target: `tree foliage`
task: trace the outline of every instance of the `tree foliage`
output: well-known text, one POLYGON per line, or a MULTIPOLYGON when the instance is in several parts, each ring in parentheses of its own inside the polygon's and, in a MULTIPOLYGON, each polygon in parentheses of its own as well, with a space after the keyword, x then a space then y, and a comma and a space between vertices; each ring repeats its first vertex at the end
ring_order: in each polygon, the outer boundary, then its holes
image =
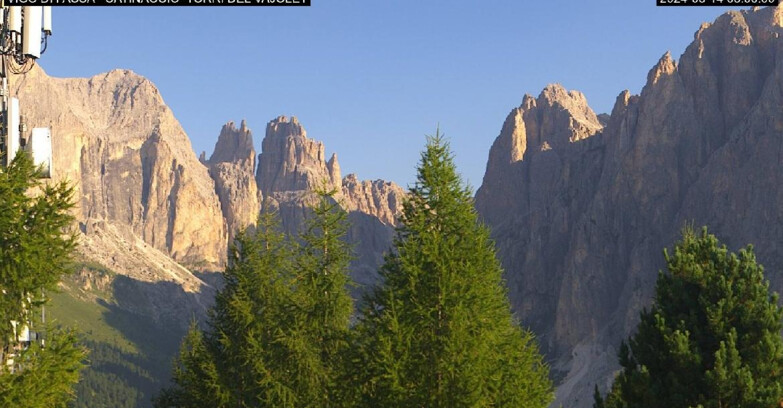
POLYGON ((689 229, 684 230, 682 241, 676 244, 673 255, 665 254, 668 273, 659 273, 652 309, 642 312, 638 330, 620 350, 619 357, 622 369, 605 400, 596 392, 596 408, 642 407, 741 407, 745 408, 778 407, 783 397, 783 340, 781 336, 783 310, 778 305, 777 294, 771 294, 761 266, 757 264, 751 245, 733 254, 704 228, 699 236, 689 229))
POLYGON ((0 406, 7 407, 48 408, 65 408, 70 401, 76 396, 73 387, 79 380, 79 373, 82 368, 85 355, 84 349, 76 344, 78 340, 74 331, 60 329, 49 325, 47 332, 47 338, 44 346, 34 342, 14 358, 18 369, 12 374, 7 371, 0 373, 0 406))
POLYGON ((63 274, 70 272, 68 267, 75 244, 75 238, 68 232, 75 218, 69 212, 73 205, 73 189, 65 182, 52 185, 43 185, 37 180, 38 172, 27 154, 19 154, 5 171, 0 171, 0 316, 10 317, 0 320, 0 341, 6 342, 12 336, 13 330, 10 320, 27 321, 34 308, 42 303, 41 289, 54 289, 63 274))
POLYGON ((335 379, 339 376, 340 355, 345 347, 352 302, 346 290, 350 248, 343 242, 346 215, 328 193, 323 193, 306 221, 305 230, 296 240, 287 239, 279 230, 276 215, 269 213, 261 214, 255 233, 241 232, 237 237, 225 275, 226 285, 217 296, 215 305, 210 313, 207 328, 203 332, 194 326, 185 339, 173 375, 175 385, 163 392, 156 402, 159 407, 319 407, 334 406, 336 395, 335 379))
POLYGON ((302 367, 302 376, 309 372, 308 379, 299 393, 306 395, 308 403, 299 406, 329 407, 338 406, 342 389, 347 384, 341 384, 336 380, 342 376, 343 358, 348 346, 348 331, 353 308, 353 301, 347 290, 350 281, 348 274, 352 250, 345 240, 348 226, 347 215, 332 197, 336 191, 318 193, 322 197, 312 209, 313 214, 306 222, 305 231, 300 238, 302 245, 295 263, 294 304, 299 316, 294 327, 299 337, 306 339, 307 344, 314 346, 313 361, 302 367))
POLYGON ((359 406, 388 407, 545 407, 552 399, 552 385, 548 378, 548 368, 543 362, 531 333, 520 328, 512 316, 502 277, 502 271, 487 229, 478 222, 469 188, 463 185, 457 172, 447 143, 437 134, 429 139, 418 168, 417 183, 410 189, 392 251, 381 270, 384 283, 368 298, 355 333, 355 382, 360 385, 354 402, 359 406))
POLYGON ((72 207, 73 189, 65 182, 44 186, 37 180, 38 172, 27 154, 20 153, 9 166, 0 172, 0 357, 0 406, 63 407, 74 397, 72 387, 78 380, 85 352, 77 343, 74 332, 44 325, 36 318, 41 306, 45 304, 44 290, 53 289, 62 276, 71 271, 68 267, 76 241, 70 231, 73 218, 69 211, 72 207), (19 342, 13 322, 20 328, 30 322, 36 322, 35 331, 46 334, 46 344, 19 342), (7 363, 11 358, 14 362, 10 367, 7 363))
POLYGON ((418 180, 407 201, 393 249, 381 271, 385 283, 368 298, 357 326, 349 330, 353 305, 347 291, 350 249, 343 239, 346 232, 346 215, 326 193, 313 208, 302 233, 295 241, 287 240, 274 228, 270 218, 260 220, 257 234, 240 234, 226 276, 226 286, 219 295, 205 331, 193 328, 185 340, 174 372, 174 386, 163 393, 157 402, 158 407, 239 406, 252 407, 545 407, 552 398, 552 386, 531 332, 521 329, 512 317, 499 265, 487 229, 478 222, 468 187, 463 187, 446 144, 439 135, 429 141, 420 166, 418 180))

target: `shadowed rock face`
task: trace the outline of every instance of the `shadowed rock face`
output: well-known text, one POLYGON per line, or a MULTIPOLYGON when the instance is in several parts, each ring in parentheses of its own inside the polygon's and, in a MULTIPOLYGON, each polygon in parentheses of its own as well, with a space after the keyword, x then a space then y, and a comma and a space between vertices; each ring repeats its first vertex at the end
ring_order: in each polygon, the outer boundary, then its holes
POLYGON ((667 52, 653 68, 639 97, 621 92, 609 118, 597 119, 579 93, 567 92, 556 86, 547 88, 538 98, 526 97, 520 107, 512 110, 490 152, 486 175, 476 198, 477 208, 492 229, 505 270, 513 306, 523 321, 537 332, 543 348, 564 376, 556 404, 580 407, 592 406, 592 384, 608 385, 616 365, 616 345, 634 330, 641 307, 649 305, 658 271, 663 267, 662 248, 672 246, 684 224, 706 225, 733 249, 752 242, 775 290, 783 290, 783 246, 783 111, 783 45, 780 7, 728 13, 697 30, 693 42, 676 63, 667 52))

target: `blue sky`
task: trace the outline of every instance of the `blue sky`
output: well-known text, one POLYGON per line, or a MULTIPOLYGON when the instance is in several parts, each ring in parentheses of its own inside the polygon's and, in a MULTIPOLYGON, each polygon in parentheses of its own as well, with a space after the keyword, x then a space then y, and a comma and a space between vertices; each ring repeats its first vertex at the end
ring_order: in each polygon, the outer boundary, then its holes
POLYGON ((352 171, 364 179, 384 178, 406 185, 412 182, 425 135, 434 133, 438 123, 451 142, 459 170, 475 189, 481 184, 490 147, 509 111, 520 103, 525 93, 537 95, 546 84, 556 82, 584 92, 596 113, 609 112, 617 95, 626 88, 638 94, 652 65, 669 49, 677 60, 703 21, 711 21, 730 7, 655 7, 655 0, 534 1, 530 0, 313 0, 312 7, 175 7, 153 8, 127 7, 57 7, 53 14, 54 34, 39 64, 53 77, 85 77, 116 68, 130 69, 153 80, 192 140, 194 151, 211 153, 221 127, 226 121, 246 119, 259 149, 267 121, 279 115, 298 116, 310 136, 326 143, 327 155, 337 151, 344 175, 352 171))

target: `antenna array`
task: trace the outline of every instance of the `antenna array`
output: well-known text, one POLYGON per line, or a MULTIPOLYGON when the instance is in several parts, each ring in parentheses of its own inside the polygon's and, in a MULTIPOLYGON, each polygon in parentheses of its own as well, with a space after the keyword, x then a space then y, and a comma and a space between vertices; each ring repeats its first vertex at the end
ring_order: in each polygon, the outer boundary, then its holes
MULTIPOLYGON (((20 151, 30 155, 39 169, 39 177, 44 178, 52 178, 52 153, 51 132, 49 128, 33 128, 28 134, 28 127, 22 114, 19 99, 13 96, 9 87, 10 75, 24 75, 28 73, 47 48, 48 38, 52 33, 52 15, 50 6, 6 6, 0 8, 0 172, 10 165, 20 151)), ((0 339, 0 362, 8 367, 11 372, 21 368, 13 361, 19 352, 37 340, 43 346, 44 341, 41 333, 34 332, 31 313, 33 308, 32 295, 28 294, 23 306, 26 316, 19 316, 9 322, 14 330, 11 339, 0 339)), ((45 318, 45 311, 41 305, 41 323, 45 318)), ((5 291, 0 288, 0 296, 5 296, 5 291)), ((45 295, 42 290, 41 297, 45 295)))

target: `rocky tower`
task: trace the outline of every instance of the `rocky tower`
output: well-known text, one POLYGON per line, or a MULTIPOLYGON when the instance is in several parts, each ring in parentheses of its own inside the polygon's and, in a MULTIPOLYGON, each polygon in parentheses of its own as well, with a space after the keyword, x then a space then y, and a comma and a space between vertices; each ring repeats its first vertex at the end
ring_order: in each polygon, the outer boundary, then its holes
POLYGON ((340 187, 340 168, 335 154, 327 163, 325 156, 325 149, 322 142, 307 138, 307 133, 296 117, 289 118, 281 116, 267 124, 266 135, 262 143, 262 152, 259 156, 259 165, 256 179, 259 187, 264 194, 269 194, 287 191, 304 191, 322 187, 340 187))
POLYGON ((377 279, 377 267, 382 263, 383 253, 390 248, 396 218, 400 213, 405 192, 396 184, 380 180, 372 181, 360 181, 356 175, 350 174, 343 179, 336 154, 332 154, 329 160, 325 160, 325 149, 323 143, 309 138, 304 128, 295 117, 289 118, 281 116, 268 123, 257 170, 256 179, 265 199, 263 204, 276 208, 281 215, 283 226, 288 232, 295 232, 300 227, 307 207, 313 199, 312 189, 325 188, 337 190, 335 197, 349 214, 351 225, 347 238, 354 244, 356 258, 352 264, 352 277, 361 287, 375 283, 377 279))
POLYGON ((783 110, 783 10, 777 8, 732 11, 701 27, 677 64, 667 52, 651 70, 640 96, 621 93, 604 128, 577 94, 548 88, 536 100, 526 97, 521 106, 511 112, 491 150, 484 181, 476 196, 477 209, 491 226, 506 273, 513 306, 522 320, 537 332, 544 348, 565 377, 559 386, 557 405, 591 407, 593 383, 606 388, 616 367, 616 345, 635 329, 640 309, 649 304, 659 268, 663 267, 662 248, 672 246, 684 224, 706 225, 733 249, 752 242, 775 290, 783 290, 783 276, 777 273, 783 262, 783 187, 783 110))
POLYGON ((233 241, 234 234, 241 229, 254 224, 259 213, 261 197, 254 175, 256 159, 251 130, 247 128, 245 121, 242 121, 238 130, 232 121, 223 126, 210 159, 203 162, 208 166, 210 175, 214 179, 216 191, 220 201, 223 215, 227 224, 229 235, 229 242, 233 241))
POLYGON ((50 126, 54 133, 54 166, 57 178, 72 180, 77 190, 78 206, 75 212, 82 232, 80 250, 84 257, 127 277, 135 288, 124 295, 122 308, 157 318, 163 315, 186 326, 194 310, 201 311, 212 301, 213 289, 190 271, 221 271, 226 261, 226 247, 238 229, 254 224, 266 194, 266 205, 279 207, 284 227, 291 232, 297 231, 312 195, 309 190, 323 186, 335 189, 353 224, 348 238, 356 244, 356 258, 351 268, 360 285, 374 282, 383 252, 388 250, 404 193, 396 184, 382 181, 361 181, 353 174, 343 180, 336 154, 326 161, 323 143, 308 138, 298 120, 281 117, 268 123, 258 167, 251 132, 244 121, 238 127, 229 121, 222 129, 210 158, 197 159, 186 135, 152 83, 130 71, 116 70, 87 79, 59 79, 49 77, 37 66, 26 75, 15 78, 12 88, 24 106, 36 106, 25 110, 29 127, 50 126), (181 289, 190 294, 180 297, 181 289))

